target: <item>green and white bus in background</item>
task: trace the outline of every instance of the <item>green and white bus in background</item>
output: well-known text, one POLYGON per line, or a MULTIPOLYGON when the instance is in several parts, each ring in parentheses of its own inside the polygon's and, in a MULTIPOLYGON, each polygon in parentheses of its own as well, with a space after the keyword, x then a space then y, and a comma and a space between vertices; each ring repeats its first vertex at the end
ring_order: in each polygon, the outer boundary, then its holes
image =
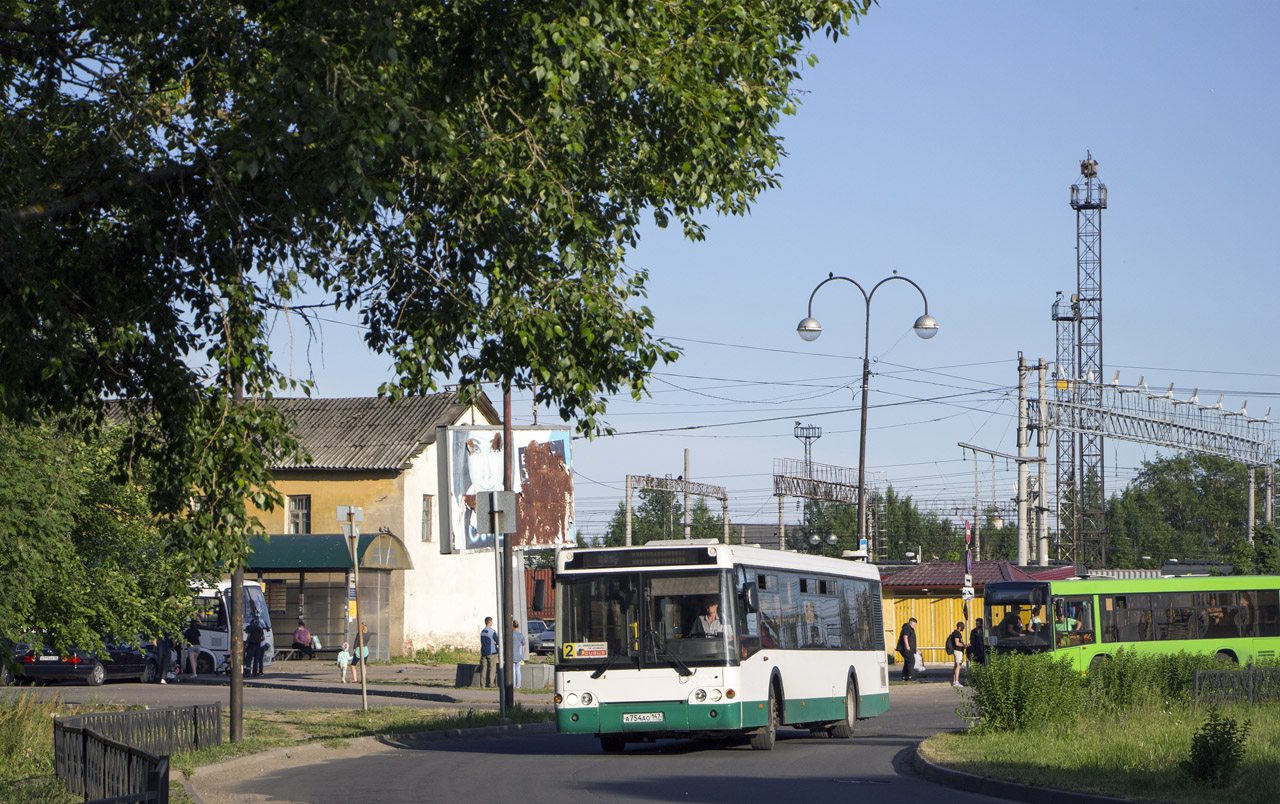
POLYGON ((888 709, 888 668, 883 635, 880 578, 876 567, 863 563, 705 540, 659 541, 628 548, 563 549, 557 553, 555 710, 560 732, 598 735, 605 752, 622 751, 626 743, 673 737, 749 737, 753 749, 771 750, 779 727, 786 725, 840 738, 851 737, 856 722, 888 709))
POLYGON ((1280 576, 1162 577, 1161 578, 999 582, 987 584, 984 593, 986 643, 989 651, 1008 653, 1048 652, 1069 658, 1081 673, 1125 647, 1144 653, 1187 653, 1212 655, 1227 663, 1248 664, 1280 655, 1280 576))

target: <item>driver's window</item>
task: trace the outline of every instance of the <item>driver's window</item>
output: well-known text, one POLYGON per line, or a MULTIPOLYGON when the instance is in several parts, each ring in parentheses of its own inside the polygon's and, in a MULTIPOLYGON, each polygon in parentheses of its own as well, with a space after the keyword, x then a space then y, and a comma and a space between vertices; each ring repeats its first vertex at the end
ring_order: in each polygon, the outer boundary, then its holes
POLYGON ((1056 647, 1062 648, 1094 643, 1095 639, 1095 625, 1092 598, 1084 595, 1054 599, 1054 637, 1056 647))

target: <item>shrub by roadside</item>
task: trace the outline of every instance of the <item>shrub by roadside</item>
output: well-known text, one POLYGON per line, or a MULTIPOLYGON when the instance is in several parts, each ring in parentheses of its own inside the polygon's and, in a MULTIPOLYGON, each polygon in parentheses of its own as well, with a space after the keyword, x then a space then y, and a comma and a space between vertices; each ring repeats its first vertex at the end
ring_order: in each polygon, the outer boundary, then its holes
POLYGON ((1047 655, 1016 656, 996 655, 971 671, 967 696, 957 713, 975 725, 970 731, 933 736, 920 747, 926 759, 946 767, 1022 783, 1081 792, 1165 802, 1252 802, 1272 804, 1280 799, 1280 706, 1228 707, 1223 712, 1191 710, 1195 670, 1224 670, 1215 657, 1185 654, 1156 656, 1124 649, 1083 676, 1047 655))

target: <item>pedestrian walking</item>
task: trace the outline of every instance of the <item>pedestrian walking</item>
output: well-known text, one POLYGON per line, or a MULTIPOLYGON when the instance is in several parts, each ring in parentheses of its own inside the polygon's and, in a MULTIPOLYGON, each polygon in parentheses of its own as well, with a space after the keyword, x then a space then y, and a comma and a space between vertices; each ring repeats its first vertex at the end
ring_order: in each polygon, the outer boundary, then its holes
POLYGON ((159 680, 159 684, 167 684, 166 678, 172 668, 173 640, 170 636, 162 636, 156 640, 156 656, 159 680))
POLYGON ((965 624, 959 621, 952 633, 948 636, 946 644, 948 652, 953 657, 953 676, 952 687, 961 687, 960 675, 964 660, 965 651, 964 630, 965 624))
POLYGON ((337 655, 337 663, 340 669, 341 679, 341 683, 347 683, 347 673, 352 661, 352 655, 349 651, 349 643, 343 642, 340 650, 337 655))
POLYGON ((917 620, 913 616, 903 626, 900 632, 896 647, 896 651, 901 654, 903 658, 902 681, 910 681, 915 671, 917 648, 917 638, 915 627, 917 620))
POLYGON ((189 674, 194 678, 197 674, 200 640, 200 629, 197 621, 193 618, 183 633, 183 638, 186 643, 186 662, 189 674))

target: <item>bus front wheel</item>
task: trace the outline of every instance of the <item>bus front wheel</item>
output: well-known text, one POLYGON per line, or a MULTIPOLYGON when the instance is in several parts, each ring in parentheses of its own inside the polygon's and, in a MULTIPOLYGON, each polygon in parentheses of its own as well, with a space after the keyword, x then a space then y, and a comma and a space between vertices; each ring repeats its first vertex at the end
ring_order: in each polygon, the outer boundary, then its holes
POLYGON ((625 749, 625 740, 622 736, 615 734, 601 734, 599 738, 603 753, 622 753, 625 749))
POLYGON ((1227 651, 1221 651, 1216 654, 1215 658, 1218 662, 1238 665, 1238 660, 1233 654, 1227 651))
POLYGON ((781 719, 779 709, 780 704, 771 686, 768 699, 768 720, 766 725, 751 736, 750 741, 753 750, 772 750, 776 740, 776 733, 781 719))

